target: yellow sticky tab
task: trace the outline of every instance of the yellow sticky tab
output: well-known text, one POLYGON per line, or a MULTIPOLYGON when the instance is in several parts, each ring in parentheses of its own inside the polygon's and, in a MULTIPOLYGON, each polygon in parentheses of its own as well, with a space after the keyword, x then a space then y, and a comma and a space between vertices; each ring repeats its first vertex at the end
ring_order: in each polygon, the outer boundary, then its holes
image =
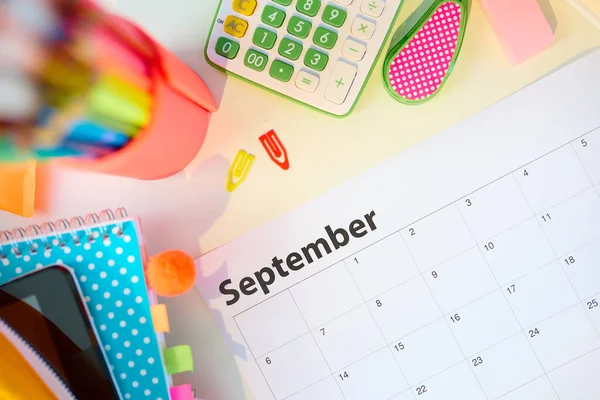
POLYGON ((170 332, 170 327, 168 318, 167 309, 165 304, 158 304, 151 306, 151 313, 154 326, 156 332, 162 333, 166 333, 170 332))
POLYGON ((257 1, 255 0, 233 0, 232 6, 233 10, 239 13, 247 16, 251 16, 254 12, 257 6, 257 1))
POLYGON ((254 155, 250 154, 243 150, 239 150, 228 172, 228 178, 226 188, 229 192, 233 192, 246 178, 254 161, 255 157, 254 155))
POLYGON ((241 38, 244 36, 248 28, 248 23, 244 20, 241 19, 234 16, 228 16, 225 21, 224 26, 224 31, 229 34, 236 37, 241 38))

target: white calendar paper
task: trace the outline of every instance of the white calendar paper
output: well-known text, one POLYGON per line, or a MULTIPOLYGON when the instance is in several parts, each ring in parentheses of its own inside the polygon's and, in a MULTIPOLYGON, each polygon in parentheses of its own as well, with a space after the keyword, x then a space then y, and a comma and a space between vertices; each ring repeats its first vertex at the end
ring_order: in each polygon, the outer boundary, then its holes
POLYGON ((600 400, 600 82, 600 51, 595 51, 428 141, 339 186, 298 209, 198 259, 198 287, 229 339, 246 349, 235 357, 241 372, 257 400, 600 400))

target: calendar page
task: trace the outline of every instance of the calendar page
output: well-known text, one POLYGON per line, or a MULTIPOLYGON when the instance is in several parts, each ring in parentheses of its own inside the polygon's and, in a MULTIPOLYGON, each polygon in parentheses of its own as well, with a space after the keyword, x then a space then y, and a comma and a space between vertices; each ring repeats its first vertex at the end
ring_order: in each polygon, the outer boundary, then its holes
MULTIPOLYGON (((600 400, 600 93, 600 51, 594 51, 458 125, 330 191, 294 211, 198 259, 198 288, 230 343, 241 373, 257 400, 600 400)), ((389 134, 406 134, 400 125, 389 134)))

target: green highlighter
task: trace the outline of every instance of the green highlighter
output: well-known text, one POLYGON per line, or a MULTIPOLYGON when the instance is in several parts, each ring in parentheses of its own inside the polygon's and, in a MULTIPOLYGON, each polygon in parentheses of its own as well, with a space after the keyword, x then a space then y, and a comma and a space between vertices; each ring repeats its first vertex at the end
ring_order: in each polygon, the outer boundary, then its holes
POLYGON ((453 69, 459 54, 465 34, 469 11, 468 0, 426 0, 417 9, 398 29, 393 38, 392 43, 385 59, 383 71, 383 77, 387 91, 391 94, 393 98, 404 104, 421 104, 431 99, 439 93, 448 79, 453 69))

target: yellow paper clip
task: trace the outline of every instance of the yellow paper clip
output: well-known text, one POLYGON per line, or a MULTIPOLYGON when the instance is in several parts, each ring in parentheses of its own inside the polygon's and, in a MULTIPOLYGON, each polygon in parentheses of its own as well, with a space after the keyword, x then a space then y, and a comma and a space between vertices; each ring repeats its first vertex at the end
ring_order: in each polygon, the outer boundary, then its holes
POLYGON ((228 172, 228 179, 226 185, 227 191, 232 192, 245 180, 255 159, 254 155, 250 154, 243 150, 239 150, 228 172))

